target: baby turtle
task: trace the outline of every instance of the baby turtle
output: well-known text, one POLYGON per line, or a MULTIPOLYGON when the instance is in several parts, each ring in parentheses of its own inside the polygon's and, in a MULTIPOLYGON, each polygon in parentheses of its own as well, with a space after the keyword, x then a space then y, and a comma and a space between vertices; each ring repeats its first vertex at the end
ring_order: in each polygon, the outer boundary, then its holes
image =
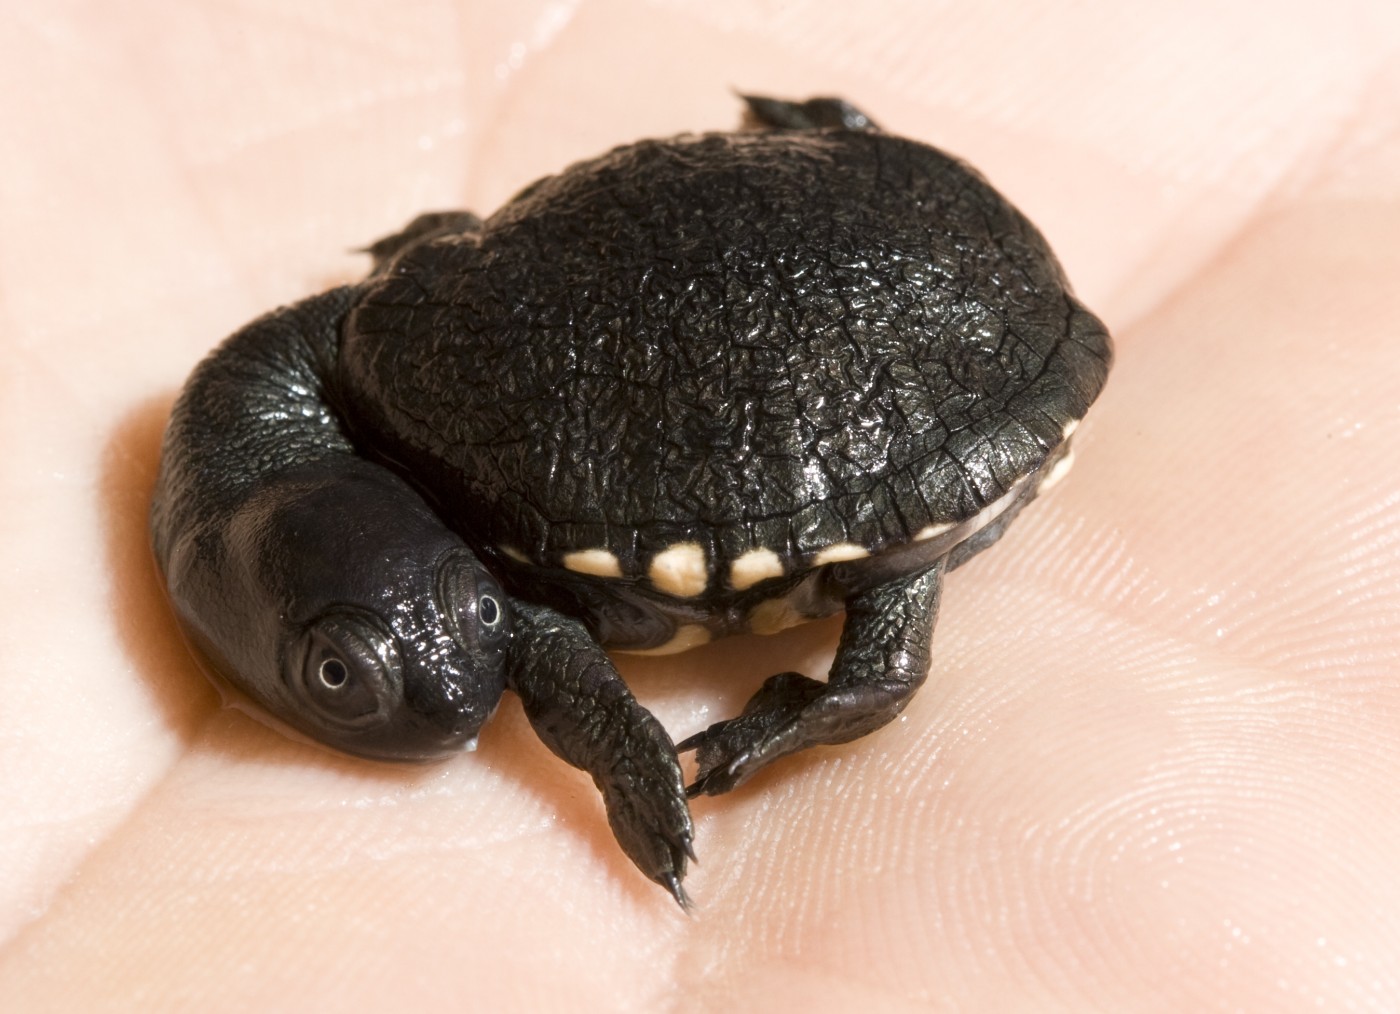
POLYGON ((641 141, 535 182, 486 221, 464 212, 426 215, 370 248, 376 263, 370 278, 273 312, 233 335, 194 371, 170 418, 152 513, 153 543, 182 623, 219 672, 273 716, 316 740, 367 758, 423 760, 471 746, 506 687, 518 693, 533 727, 556 754, 594 777, 619 843, 636 865, 680 900, 693 835, 686 795, 726 793, 775 759, 810 746, 851 741, 891 721, 924 681, 943 574, 996 540, 1018 511, 1068 467, 1070 435, 1104 384, 1112 353, 1105 327, 1077 301, 1040 233, 972 169, 933 148, 886 134, 844 101, 746 99, 757 130, 641 141), (631 695, 602 649, 672 652, 740 631, 769 632, 844 609, 847 619, 827 682, 789 671, 770 677, 739 715, 676 745, 631 695), (676 751, 695 750, 699 774, 686 790, 676 751))

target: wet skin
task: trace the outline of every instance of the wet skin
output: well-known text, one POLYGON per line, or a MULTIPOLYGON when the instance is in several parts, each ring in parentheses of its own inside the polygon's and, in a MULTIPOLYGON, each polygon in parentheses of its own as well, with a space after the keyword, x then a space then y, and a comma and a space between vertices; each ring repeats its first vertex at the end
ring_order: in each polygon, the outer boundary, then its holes
POLYGON ((748 100, 765 131, 639 143, 536 183, 486 222, 464 212, 426 216, 375 245, 372 277, 266 316, 232 337, 196 371, 171 416, 152 513, 153 541, 181 620, 218 670, 272 715, 315 740, 366 757, 425 761, 471 744, 507 686, 519 693, 533 727, 557 755, 594 776, 619 843, 638 867, 680 901, 693 832, 686 795, 725 793, 777 758, 816 745, 849 742, 891 721, 925 679, 943 574, 996 540, 1019 511, 1069 465, 1069 437, 1103 385, 1111 355, 1106 331, 1073 297, 1040 234, 974 173, 933 149, 882 134, 864 114, 837 100, 748 100), (698 774, 687 791, 670 736, 633 698, 602 649, 669 650, 738 631, 771 629, 845 610, 845 632, 826 683, 793 672, 772 676, 740 714, 681 743, 697 754, 698 774))

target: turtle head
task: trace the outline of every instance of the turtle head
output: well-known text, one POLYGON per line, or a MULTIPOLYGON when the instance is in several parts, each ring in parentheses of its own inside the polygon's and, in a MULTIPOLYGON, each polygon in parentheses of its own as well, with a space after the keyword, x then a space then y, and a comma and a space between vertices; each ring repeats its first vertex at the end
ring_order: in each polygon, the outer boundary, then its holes
POLYGON ((279 646, 280 704, 286 720, 323 743, 359 755, 392 760, 425 760, 475 746, 477 734, 500 700, 504 684, 504 661, 510 635, 508 604, 498 584, 465 547, 420 547, 441 551, 396 557, 386 554, 373 556, 371 566, 354 567, 335 595, 326 597, 308 620, 290 614, 279 646))
POLYGON ((167 575, 178 606, 186 625, 226 679, 276 721, 323 744, 361 756, 389 760, 426 760, 474 747, 479 730, 501 700, 510 634, 510 606, 497 580, 409 487, 384 470, 359 462, 347 473, 330 474, 313 470, 287 476, 245 501, 218 537, 190 539, 167 554, 167 575))

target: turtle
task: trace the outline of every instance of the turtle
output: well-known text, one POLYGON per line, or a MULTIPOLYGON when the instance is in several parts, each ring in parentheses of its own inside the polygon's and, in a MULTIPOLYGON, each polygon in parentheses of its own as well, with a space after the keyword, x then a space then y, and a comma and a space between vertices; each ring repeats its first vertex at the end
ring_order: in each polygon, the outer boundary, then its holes
POLYGON ((871 734, 899 714, 929 674, 932 633, 945 574, 997 540, 1019 511, 1066 472, 1073 432, 1105 383, 1113 353, 1107 329, 1076 297, 1042 234, 972 167, 930 146, 891 134, 845 100, 749 97, 745 127, 627 144, 532 183, 485 220, 466 211, 432 212, 367 248, 374 265, 366 278, 271 312, 235 333, 196 367, 171 411, 149 519, 153 546, 179 622, 219 677, 297 735, 369 759, 426 761, 476 746, 478 732, 509 688, 549 749, 594 778, 618 844, 639 870, 687 906, 683 880, 695 857, 689 799, 728 792, 782 756, 871 734), (628 689, 605 650, 667 653, 736 633, 767 633, 844 610, 845 624, 826 680, 786 671, 766 680, 741 712, 677 744, 628 689), (687 787, 678 756, 694 750, 696 774, 687 787))

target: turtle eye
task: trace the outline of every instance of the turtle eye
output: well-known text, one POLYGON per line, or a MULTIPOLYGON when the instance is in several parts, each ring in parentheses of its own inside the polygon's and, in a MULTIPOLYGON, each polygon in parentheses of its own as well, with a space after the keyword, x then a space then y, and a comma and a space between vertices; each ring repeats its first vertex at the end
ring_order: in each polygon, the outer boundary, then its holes
POLYGON ((391 717, 399 695, 396 656, 384 636, 342 617, 324 617, 313 625, 303 640, 304 654, 293 682, 294 688, 323 723, 341 728, 359 728, 382 723, 391 717))
POLYGON ((475 615, 479 643, 484 647, 493 649, 503 645, 508 635, 508 615, 504 595, 494 579, 483 573, 478 573, 476 580, 475 615))
POLYGON ((502 611, 498 601, 492 594, 484 593, 478 598, 478 617, 482 625, 489 628, 496 628, 502 621, 502 611))
POLYGON ((344 662, 339 658, 332 656, 324 659, 320 664, 318 674, 321 682, 327 689, 334 690, 344 687, 347 683, 349 678, 349 672, 344 662))
POLYGON ((508 614, 505 597, 497 582, 472 559, 462 555, 455 555, 443 565, 440 583, 440 600, 451 619, 452 625, 460 643, 467 647, 478 645, 483 648, 494 649, 502 645, 508 634, 508 614))

